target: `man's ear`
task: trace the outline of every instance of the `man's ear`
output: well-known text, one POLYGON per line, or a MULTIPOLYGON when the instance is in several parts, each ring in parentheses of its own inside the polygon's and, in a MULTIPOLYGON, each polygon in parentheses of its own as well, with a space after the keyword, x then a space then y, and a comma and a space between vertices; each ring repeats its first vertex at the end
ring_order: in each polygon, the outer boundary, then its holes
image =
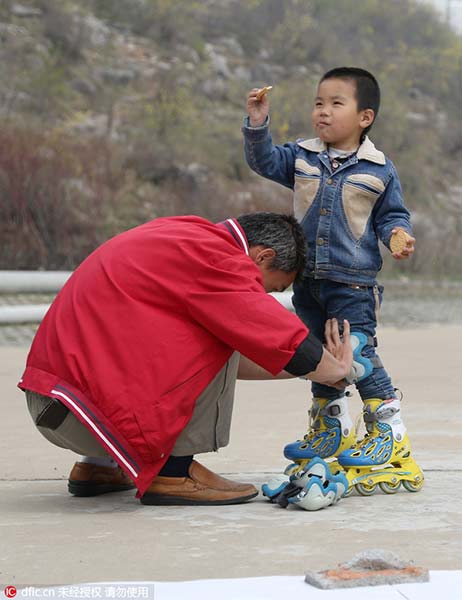
POLYGON ((373 121, 374 123, 375 115, 374 110, 368 108, 361 111, 360 123, 360 127, 364 129, 372 125, 373 121))
POLYGON ((255 257, 255 264, 260 265, 265 264, 270 265, 272 262, 276 254, 274 250, 271 248, 265 248, 259 251, 258 251, 255 257))

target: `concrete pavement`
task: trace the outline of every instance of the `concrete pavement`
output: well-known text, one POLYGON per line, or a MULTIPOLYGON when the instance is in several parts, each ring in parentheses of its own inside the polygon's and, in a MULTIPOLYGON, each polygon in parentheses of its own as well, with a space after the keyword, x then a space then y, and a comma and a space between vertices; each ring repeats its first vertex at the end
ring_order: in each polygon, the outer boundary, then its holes
MULTIPOLYGON (((284 510, 260 497, 246 505, 223 507, 143 507, 130 492, 91 498, 74 498, 67 493, 66 480, 76 456, 47 443, 35 429, 26 410, 23 394, 15 387, 24 367, 27 347, 0 347, 0 399, 2 414, 0 425, 0 582, 4 584, 45 585, 94 581, 180 581, 200 579, 303 575, 307 570, 331 568, 367 548, 383 548, 432 570, 462 569, 462 453, 461 352, 462 325, 405 330, 384 329, 379 332, 380 354, 396 385, 404 392, 403 414, 413 445, 415 458, 425 471, 426 481, 423 491, 413 494, 403 491, 390 497, 379 492, 369 499, 354 495, 329 508, 312 513, 294 508, 284 510)), ((218 453, 198 457, 206 466, 228 477, 260 484, 273 474, 281 472, 286 464, 281 451, 284 444, 298 437, 305 431, 307 384, 298 380, 267 382, 238 382, 238 386, 230 446, 218 453)), ((352 398, 352 413, 360 413, 360 401, 356 394, 352 398)))

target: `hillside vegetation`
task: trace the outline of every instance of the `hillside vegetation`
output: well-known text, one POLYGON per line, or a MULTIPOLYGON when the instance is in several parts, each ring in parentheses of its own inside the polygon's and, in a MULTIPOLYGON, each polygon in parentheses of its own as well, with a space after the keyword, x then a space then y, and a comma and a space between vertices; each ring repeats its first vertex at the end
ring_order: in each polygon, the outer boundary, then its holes
POLYGON ((309 116, 317 82, 322 72, 337 65, 355 65, 371 70, 381 82, 383 102, 371 138, 398 166, 408 207, 413 211, 417 245, 415 257, 405 265, 385 260, 385 273, 462 278, 462 114, 462 41, 431 10, 411 0, 29 0, 0 2, 0 268, 72 269, 95 247, 115 233, 157 216, 193 213, 215 220, 254 210, 291 210, 291 192, 250 172, 243 158, 241 128, 248 88, 273 84, 271 99, 272 132, 276 142, 311 136, 309 116))

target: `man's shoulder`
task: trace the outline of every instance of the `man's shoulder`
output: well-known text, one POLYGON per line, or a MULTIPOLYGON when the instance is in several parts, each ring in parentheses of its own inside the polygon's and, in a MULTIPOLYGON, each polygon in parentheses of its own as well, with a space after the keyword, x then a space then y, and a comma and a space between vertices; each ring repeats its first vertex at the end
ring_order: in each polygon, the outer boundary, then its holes
POLYGON ((156 226, 162 226, 160 227, 169 226, 196 225, 201 225, 212 226, 213 224, 212 222, 202 217, 195 215, 180 215, 178 216, 174 216, 158 217, 154 219, 147 223, 147 225, 156 226))
POLYGON ((131 230, 132 235, 125 238, 125 243, 132 244, 134 251, 144 252, 146 244, 158 243, 158 252, 161 248, 174 253, 187 251, 190 260, 193 252, 203 256, 205 246, 209 247, 215 245, 226 244, 229 233, 218 224, 197 215, 183 215, 179 216, 160 217, 131 230))

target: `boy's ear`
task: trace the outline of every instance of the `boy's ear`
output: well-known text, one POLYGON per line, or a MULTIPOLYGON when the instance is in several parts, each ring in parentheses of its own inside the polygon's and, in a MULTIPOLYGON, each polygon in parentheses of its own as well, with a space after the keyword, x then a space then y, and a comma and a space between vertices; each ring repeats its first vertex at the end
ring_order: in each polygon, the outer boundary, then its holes
POLYGON ((360 123, 360 127, 364 129, 370 126, 374 122, 375 116, 374 110, 369 108, 367 109, 363 109, 361 112, 360 123))

